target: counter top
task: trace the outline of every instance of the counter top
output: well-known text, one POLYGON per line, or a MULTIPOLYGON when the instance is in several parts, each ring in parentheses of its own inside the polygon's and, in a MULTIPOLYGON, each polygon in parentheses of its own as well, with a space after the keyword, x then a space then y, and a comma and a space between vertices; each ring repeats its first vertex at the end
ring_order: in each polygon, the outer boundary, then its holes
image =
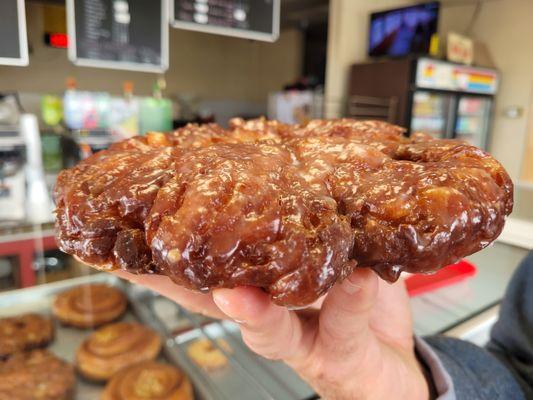
POLYGON ((25 221, 9 223, 4 222, 0 223, 0 243, 5 242, 10 242, 32 238, 39 238, 45 236, 54 235, 54 222, 49 222, 41 224, 37 224, 25 221))
POLYGON ((414 321, 415 332, 420 335, 429 335, 446 331, 463 321, 467 320, 492 307, 501 300, 514 271, 520 262, 527 255, 527 250, 502 243, 496 242, 491 246, 467 258, 470 261, 476 265, 478 269, 476 276, 456 284, 411 299, 414 321))

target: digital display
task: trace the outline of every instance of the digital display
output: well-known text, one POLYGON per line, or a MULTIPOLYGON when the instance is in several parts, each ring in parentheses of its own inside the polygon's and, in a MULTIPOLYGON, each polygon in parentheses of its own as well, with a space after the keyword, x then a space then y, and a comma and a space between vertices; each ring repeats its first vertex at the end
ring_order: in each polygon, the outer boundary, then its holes
POLYGON ((67 0, 67 10, 69 45, 69 57, 76 65, 145 71, 150 72, 162 72, 168 68, 168 0, 67 0))
POLYGON ((280 0, 171 0, 172 7, 171 14, 173 18, 172 23, 173 27, 252 39, 268 41, 275 41, 279 34, 279 14, 280 0))
POLYGON ((63 33, 45 33, 44 38, 45 44, 49 45, 50 47, 57 48, 68 48, 68 38, 67 34, 63 33))
POLYGON ((370 24, 368 52, 370 56, 391 56, 396 57, 411 54, 428 54, 430 43, 432 35, 437 33, 439 9, 439 2, 431 2, 408 7, 385 11, 371 14, 370 20, 370 24))

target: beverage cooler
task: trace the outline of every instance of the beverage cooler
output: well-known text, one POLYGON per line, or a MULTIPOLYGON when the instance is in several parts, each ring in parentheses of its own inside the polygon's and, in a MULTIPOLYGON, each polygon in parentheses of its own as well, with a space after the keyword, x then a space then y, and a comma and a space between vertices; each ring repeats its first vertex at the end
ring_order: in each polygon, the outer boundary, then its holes
POLYGON ((382 61, 353 65, 350 82, 350 104, 361 103, 362 99, 369 104, 365 107, 348 107, 350 116, 358 118, 384 117, 391 122, 407 127, 409 132, 421 131, 438 138, 455 138, 464 140, 483 149, 487 149, 490 132, 491 113, 499 79, 497 71, 487 68, 471 67, 423 57, 421 58, 382 61), (371 104, 377 104, 378 98, 393 109, 379 111, 371 104))

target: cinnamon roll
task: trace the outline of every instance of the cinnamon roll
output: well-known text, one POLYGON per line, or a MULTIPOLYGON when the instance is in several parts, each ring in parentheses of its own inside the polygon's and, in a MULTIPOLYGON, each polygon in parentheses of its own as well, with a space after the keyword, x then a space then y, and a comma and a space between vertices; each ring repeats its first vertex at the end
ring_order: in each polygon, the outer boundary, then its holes
POLYGON ((145 326, 137 323, 119 322, 104 326, 93 333, 83 342, 76 354, 76 365, 78 370, 85 378, 95 381, 106 381, 115 373, 125 367, 136 363, 155 359, 161 350, 161 341, 157 333, 145 326))
POLYGON ((188 377, 180 370, 172 366, 151 361, 139 363, 123 369, 113 376, 107 385, 102 395, 101 400, 194 400, 192 386, 188 377))
POLYGON ((115 320, 125 313, 127 302, 125 295, 119 290, 113 287, 103 284, 93 284, 75 287, 58 295, 53 305, 53 315, 64 324, 82 328, 96 327, 115 320))
POLYGON ((29 313, 20 316, 10 317, 0 319, 0 358, 3 358, 19 351, 24 351, 45 346, 52 341, 54 333, 53 323, 50 319, 38 314, 29 313))
POLYGON ((73 394, 75 382, 74 370, 72 366, 45 350, 32 350, 34 351, 17 353, 6 360, 0 362, 0 399, 19 400, 68 400, 73 398, 73 394))

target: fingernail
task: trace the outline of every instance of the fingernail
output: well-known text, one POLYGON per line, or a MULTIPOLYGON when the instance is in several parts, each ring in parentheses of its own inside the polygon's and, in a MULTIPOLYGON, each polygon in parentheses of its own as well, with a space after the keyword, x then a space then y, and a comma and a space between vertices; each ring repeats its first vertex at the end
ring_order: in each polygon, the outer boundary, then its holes
POLYGON ((231 310, 232 302, 232 291, 231 289, 227 289, 221 288, 223 289, 215 289, 212 293, 212 297, 215 303, 219 308, 223 309, 230 308, 231 310))
POLYGON ((352 282, 350 279, 352 277, 348 276, 342 283, 341 286, 342 288, 347 294, 352 295, 359 291, 361 288, 361 286, 357 284, 352 282))
POLYGON ((229 301, 223 296, 220 296, 215 293, 213 295, 213 299, 216 305, 224 311, 223 309, 229 305, 229 301))
POLYGON ((223 313, 224 313, 233 321, 241 325, 245 323, 245 321, 241 319, 236 319, 227 313, 227 308, 230 304, 230 302, 224 297, 226 296, 221 296, 216 293, 213 294, 213 299, 215 303, 223 313))

